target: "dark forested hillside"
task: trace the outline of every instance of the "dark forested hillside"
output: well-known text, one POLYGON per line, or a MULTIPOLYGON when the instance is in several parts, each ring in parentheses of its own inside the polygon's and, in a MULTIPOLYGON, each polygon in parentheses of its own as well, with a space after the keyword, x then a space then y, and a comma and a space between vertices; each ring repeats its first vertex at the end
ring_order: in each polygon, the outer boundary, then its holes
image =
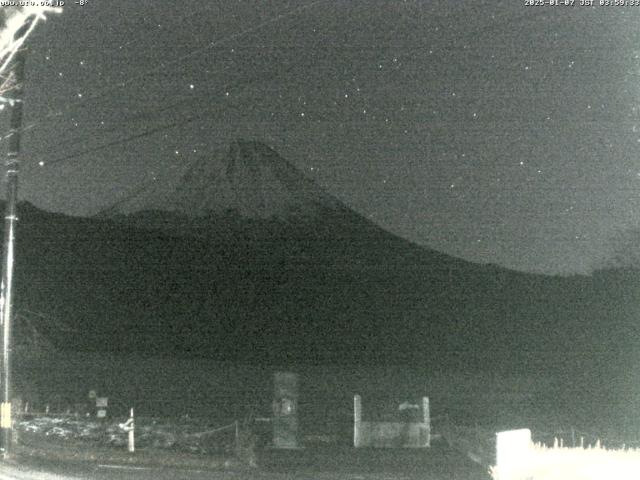
POLYGON ((360 362, 397 363, 427 361, 447 366, 526 368, 558 362, 593 368, 597 362, 614 360, 634 346, 640 278, 634 270, 597 272, 593 277, 551 277, 513 272, 491 265, 477 265, 423 248, 389 234, 346 208, 327 212, 310 220, 244 220, 232 214, 177 220, 162 212, 143 213, 118 220, 77 218, 43 212, 26 203, 20 206, 17 267, 17 306, 42 313, 71 325, 76 333, 51 334, 60 349, 121 351, 168 355, 204 356, 217 359, 262 362, 360 362))

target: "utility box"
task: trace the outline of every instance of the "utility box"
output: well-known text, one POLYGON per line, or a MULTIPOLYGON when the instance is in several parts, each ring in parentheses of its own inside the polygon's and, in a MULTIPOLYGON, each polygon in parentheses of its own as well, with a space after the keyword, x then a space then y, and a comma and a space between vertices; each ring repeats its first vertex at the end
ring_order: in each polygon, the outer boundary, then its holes
POLYGON ((298 437, 298 375, 290 372, 275 372, 274 377, 273 421, 273 447, 283 449, 292 449, 299 448, 298 437))

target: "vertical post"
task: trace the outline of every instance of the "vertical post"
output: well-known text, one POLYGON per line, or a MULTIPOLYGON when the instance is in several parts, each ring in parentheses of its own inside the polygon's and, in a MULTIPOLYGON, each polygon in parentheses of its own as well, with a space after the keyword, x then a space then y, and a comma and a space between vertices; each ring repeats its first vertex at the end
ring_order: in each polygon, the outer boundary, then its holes
POLYGON ((11 330, 12 324, 14 256, 15 230, 17 219, 17 197, 20 143, 20 132, 22 127, 24 74, 25 54, 24 50, 17 50, 12 68, 13 82, 10 127, 9 147, 5 163, 6 169, 6 200, 4 225, 2 276, 0 286, 0 315, 2 344, 2 371, 0 377, 2 392, 2 401, 0 409, 0 426, 2 441, 3 455, 5 459, 10 453, 12 437, 11 400, 11 330))
POLYGON ((430 417, 430 412, 429 397, 423 397, 422 401, 423 419, 424 427, 426 431, 426 445, 424 446, 430 447, 430 436, 431 432, 430 417))
POLYGON ((132 453, 135 452, 135 429, 134 410, 132 407, 130 410, 130 416, 129 418, 130 422, 128 434, 128 452, 132 453))
POLYGON ((235 428, 235 451, 238 452, 239 450, 240 445, 239 440, 239 424, 238 420, 235 420, 234 424, 235 428))
POLYGON ((362 412, 361 399, 360 395, 354 395, 354 435, 353 439, 354 443, 354 447, 358 448, 361 443, 361 428, 362 412))

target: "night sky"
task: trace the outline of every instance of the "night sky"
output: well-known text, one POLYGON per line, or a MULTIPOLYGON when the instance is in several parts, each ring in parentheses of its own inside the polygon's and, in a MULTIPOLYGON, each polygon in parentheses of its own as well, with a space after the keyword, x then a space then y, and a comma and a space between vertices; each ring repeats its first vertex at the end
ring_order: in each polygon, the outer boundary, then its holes
POLYGON ((594 6, 526 6, 524 1, 389 1, 217 0, 172 2, 144 0, 88 1, 82 7, 69 0, 60 15, 53 15, 29 37, 21 197, 44 209, 76 215, 93 214, 153 182, 170 185, 194 160, 221 151, 236 137, 262 139, 335 196, 386 229, 418 243, 474 261, 545 273, 585 273, 610 258, 613 237, 640 224, 640 7, 594 6))

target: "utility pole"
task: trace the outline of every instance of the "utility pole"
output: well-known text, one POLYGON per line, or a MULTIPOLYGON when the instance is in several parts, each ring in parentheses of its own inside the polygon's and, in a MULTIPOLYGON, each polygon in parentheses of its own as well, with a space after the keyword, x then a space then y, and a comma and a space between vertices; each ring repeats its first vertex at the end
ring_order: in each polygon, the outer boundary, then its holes
MULTIPOLYGON (((10 455, 12 444, 12 413, 11 398, 12 394, 11 375, 11 329, 12 325, 14 254, 15 231, 17 220, 17 199, 20 145, 20 136, 22 127, 25 51, 21 49, 15 53, 12 66, 12 78, 9 102, 11 109, 9 145, 5 165, 6 201, 4 223, 3 258, 0 288, 0 333, 2 352, 0 382, 2 393, 2 402, 0 406, 0 429, 2 444, 2 452, 5 459, 10 455)), ((17 32, 15 38, 19 38, 26 30, 27 25, 17 32)))

